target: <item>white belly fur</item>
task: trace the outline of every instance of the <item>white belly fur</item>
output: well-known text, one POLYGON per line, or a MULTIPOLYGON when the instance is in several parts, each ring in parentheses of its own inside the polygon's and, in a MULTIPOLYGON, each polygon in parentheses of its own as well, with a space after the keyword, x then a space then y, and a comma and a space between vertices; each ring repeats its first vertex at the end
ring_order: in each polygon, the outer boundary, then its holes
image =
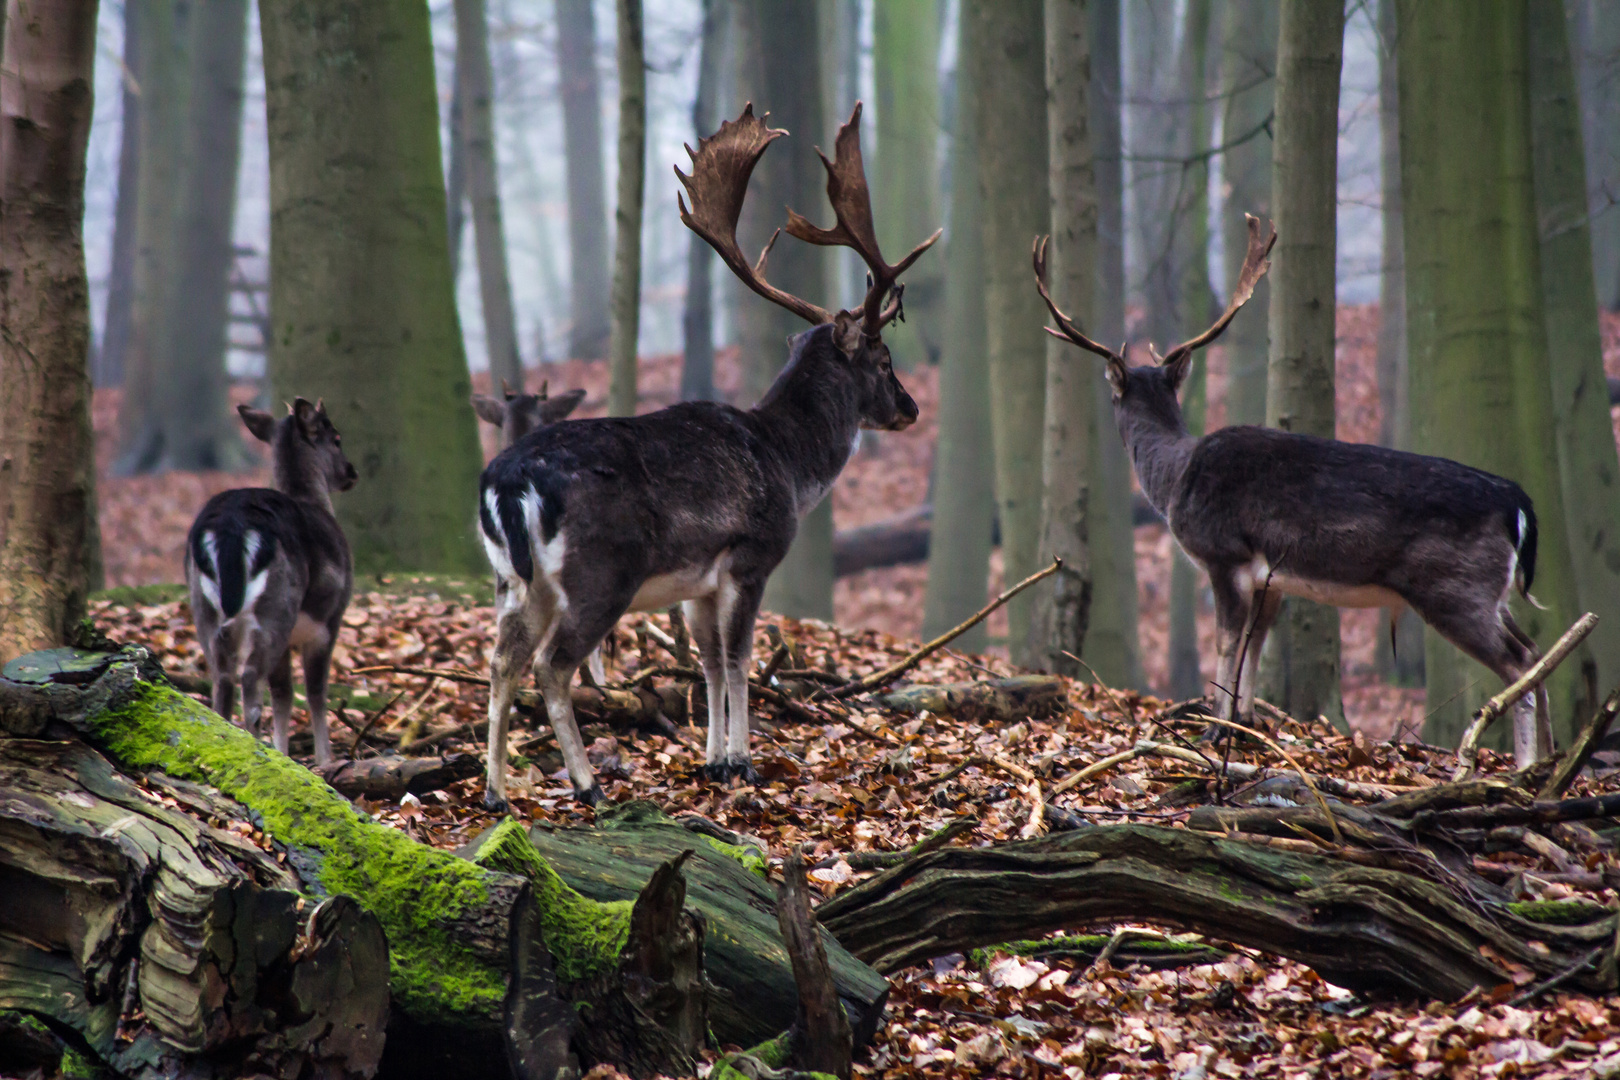
POLYGON ((1383 607, 1398 611, 1406 606, 1405 601, 1392 590, 1380 585, 1349 585, 1294 576, 1279 571, 1273 574, 1270 581, 1270 587, 1285 593, 1336 607, 1361 608, 1383 607))
POLYGON ((724 552, 709 565, 686 568, 670 573, 653 576, 644 581, 630 604, 629 611, 645 612, 662 610, 678 602, 711 595, 719 589, 723 570, 729 562, 729 552, 724 552))
POLYGON ((324 625, 310 618, 307 614, 300 611, 289 639, 289 645, 302 650, 310 645, 325 645, 327 636, 327 629, 324 625))

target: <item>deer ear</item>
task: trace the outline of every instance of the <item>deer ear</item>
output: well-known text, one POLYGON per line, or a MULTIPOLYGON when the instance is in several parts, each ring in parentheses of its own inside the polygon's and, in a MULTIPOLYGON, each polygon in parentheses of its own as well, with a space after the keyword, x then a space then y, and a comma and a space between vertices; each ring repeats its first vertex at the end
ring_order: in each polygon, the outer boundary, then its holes
POLYGON ((504 424, 506 411, 506 404, 486 395, 476 394, 471 396, 471 403, 477 416, 482 420, 498 428, 504 424))
POLYGON ((252 435, 259 440, 268 444, 272 441, 275 426, 277 422, 271 414, 252 408, 245 404, 238 405, 238 412, 244 424, 252 435))
POLYGON ((542 424, 550 424, 564 419, 581 403, 586 395, 586 391, 581 387, 553 398, 546 398, 542 396, 539 415, 542 424))
POLYGON ((319 407, 311 403, 306 399, 299 397, 293 402, 292 411, 302 433, 307 437, 313 439, 316 433, 318 418, 322 415, 319 407))
POLYGON ((1106 363, 1105 374, 1115 396, 1122 395, 1125 389, 1127 378, 1127 369, 1122 360, 1116 357, 1109 357, 1106 363))
POLYGON ((862 330, 862 323, 855 313, 840 310, 834 317, 834 342, 838 349, 847 357, 853 358, 859 348, 862 330))

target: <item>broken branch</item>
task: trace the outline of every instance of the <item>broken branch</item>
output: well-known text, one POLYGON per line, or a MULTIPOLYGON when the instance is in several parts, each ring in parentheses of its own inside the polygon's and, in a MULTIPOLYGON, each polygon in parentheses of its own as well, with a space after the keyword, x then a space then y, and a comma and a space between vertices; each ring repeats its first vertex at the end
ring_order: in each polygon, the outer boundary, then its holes
POLYGON ((1454 781, 1469 779, 1476 765, 1479 741, 1486 728, 1522 697, 1537 688, 1590 633, 1599 620, 1595 614, 1589 612, 1584 614, 1563 634, 1549 651, 1518 679, 1488 701, 1475 715, 1458 748, 1458 765, 1453 777, 1454 781))

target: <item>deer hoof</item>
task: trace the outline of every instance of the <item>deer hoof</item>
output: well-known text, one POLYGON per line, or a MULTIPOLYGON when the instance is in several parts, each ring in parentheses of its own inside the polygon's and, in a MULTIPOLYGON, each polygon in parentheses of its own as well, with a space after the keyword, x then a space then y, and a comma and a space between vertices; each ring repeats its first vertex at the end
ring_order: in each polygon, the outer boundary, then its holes
POLYGON ((703 774, 709 781, 722 784, 729 780, 731 775, 729 763, 723 760, 706 764, 702 770, 703 774))
POLYGON ((506 813, 509 809, 509 805, 506 799, 487 788, 483 798, 483 803, 486 809, 495 813, 506 813))
POLYGON ((729 777, 740 777, 746 785, 758 785, 762 779, 749 760, 740 758, 731 758, 726 763, 726 767, 729 777))
POLYGON ((593 782, 589 788, 583 791, 576 788, 575 795, 579 801, 589 806, 595 807, 606 800, 605 792, 598 783, 593 782))

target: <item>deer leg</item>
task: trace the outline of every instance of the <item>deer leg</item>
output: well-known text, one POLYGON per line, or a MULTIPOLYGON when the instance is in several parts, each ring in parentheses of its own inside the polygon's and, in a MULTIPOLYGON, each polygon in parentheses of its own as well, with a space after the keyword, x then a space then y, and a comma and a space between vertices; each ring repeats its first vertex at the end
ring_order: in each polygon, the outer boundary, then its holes
POLYGON ((748 784, 760 781, 750 762, 750 728, 748 702, 748 677, 751 661, 754 625, 762 590, 760 586, 735 586, 730 589, 723 588, 720 606, 721 640, 727 697, 725 770, 731 776, 742 776, 748 784))
POLYGON ((535 669, 545 702, 549 719, 562 752, 576 798, 588 805, 596 806, 606 796, 594 776, 574 714, 569 687, 577 665, 577 661, 566 665, 543 662, 535 669))
POLYGON ((1284 594, 1275 589, 1267 589, 1260 598, 1257 614, 1251 606, 1251 625, 1247 630, 1248 640, 1246 650, 1240 642, 1239 649, 1243 654, 1244 666, 1242 674, 1239 698, 1240 721, 1247 724, 1253 721, 1261 652, 1266 638, 1278 617, 1284 594))
POLYGON ((721 781, 727 778, 725 761, 726 709, 725 678, 719 628, 719 607, 715 597, 707 596, 684 602, 683 609, 693 639, 697 645, 705 681, 706 697, 709 712, 704 773, 710 780, 721 781))
MULTIPOLYGON (((1550 720, 1550 702, 1544 684, 1537 686, 1533 693, 1534 737, 1534 752, 1536 760, 1541 760, 1551 755, 1554 749, 1554 741, 1550 720)), ((1503 625, 1524 650, 1531 666, 1540 658, 1540 653, 1533 639, 1517 624, 1510 611, 1505 606, 1501 609, 1503 625)), ((1518 739, 1516 728, 1516 744, 1518 739)))
POLYGON ((272 674, 278 657, 273 651, 274 637, 261 625, 245 632, 247 652, 241 671, 244 727, 257 738, 260 734, 264 693, 261 681, 272 674))
POLYGON ((502 581, 497 588, 497 640, 491 657, 486 772, 485 807, 496 812, 504 812, 508 805, 506 799, 507 731, 510 709, 519 683, 535 654, 541 639, 540 624, 554 622, 555 614, 547 592, 542 598, 543 586, 522 591, 502 581), (535 611, 535 605, 546 604, 546 611, 535 611))
POLYGON ((205 652, 206 665, 212 685, 211 701, 214 711, 231 723, 235 706, 237 671, 239 666, 237 657, 238 637, 230 625, 220 626, 212 620, 198 618, 198 640, 206 643, 205 652))
POLYGON ((330 660, 336 634, 329 632, 326 643, 318 647, 312 642, 302 653, 301 659, 314 744, 315 764, 322 766, 329 764, 332 759, 327 713, 327 698, 330 660))
MULTIPOLYGON (((1535 648, 1511 620, 1504 599, 1453 605, 1437 611, 1415 606, 1425 621, 1453 645, 1491 670, 1507 684, 1511 684, 1533 665, 1537 657, 1535 648)), ((1511 706, 1509 713, 1513 722, 1515 762, 1519 768, 1526 768, 1537 761, 1536 699, 1526 696, 1511 706)))
POLYGON ((1210 567, 1210 580, 1215 602, 1217 633, 1217 668, 1212 697, 1215 716, 1228 719, 1233 717, 1234 694, 1240 695, 1248 690, 1239 670, 1239 653, 1250 616, 1251 595, 1241 587, 1233 570, 1210 567))
POLYGON ((270 669, 268 677, 273 713, 273 746, 284 755, 288 753, 290 718, 293 702, 293 687, 291 663, 291 649, 286 647, 270 669))

